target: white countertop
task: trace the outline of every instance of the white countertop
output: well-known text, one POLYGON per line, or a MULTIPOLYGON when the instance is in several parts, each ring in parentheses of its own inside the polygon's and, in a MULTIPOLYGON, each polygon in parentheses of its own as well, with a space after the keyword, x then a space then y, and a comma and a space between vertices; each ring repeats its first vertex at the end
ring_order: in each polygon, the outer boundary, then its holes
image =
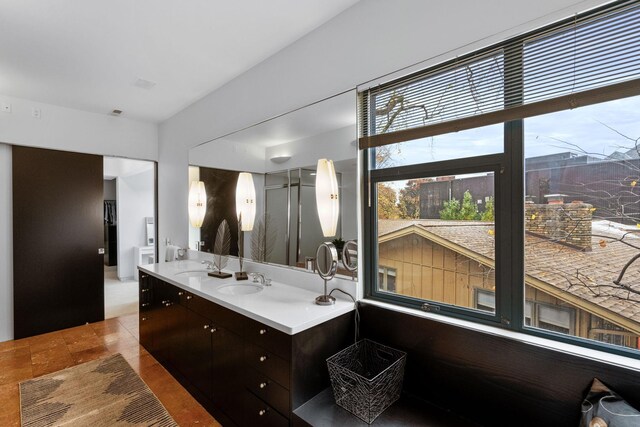
POLYGON ((236 281, 234 277, 223 279, 212 277, 189 277, 184 275, 176 274, 185 271, 204 270, 203 266, 197 261, 184 260, 139 266, 139 269, 187 291, 288 334, 293 335, 327 321, 354 310, 354 303, 341 298, 336 294, 336 304, 329 306, 322 306, 315 304, 315 298, 323 293, 321 286, 316 293, 294 286, 276 282, 257 293, 245 295, 229 295, 218 292, 219 287, 233 283, 242 284, 252 284, 251 279, 244 281, 236 281))

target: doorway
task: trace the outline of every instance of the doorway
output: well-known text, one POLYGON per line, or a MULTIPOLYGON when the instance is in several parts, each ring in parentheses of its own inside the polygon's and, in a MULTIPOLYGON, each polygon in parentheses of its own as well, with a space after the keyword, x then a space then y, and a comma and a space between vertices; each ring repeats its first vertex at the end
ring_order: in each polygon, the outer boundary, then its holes
POLYGON ((155 162, 109 157, 104 157, 104 243, 105 247, 104 268, 104 295, 105 319, 136 313, 138 309, 138 273, 137 266, 156 262, 156 173, 155 162))

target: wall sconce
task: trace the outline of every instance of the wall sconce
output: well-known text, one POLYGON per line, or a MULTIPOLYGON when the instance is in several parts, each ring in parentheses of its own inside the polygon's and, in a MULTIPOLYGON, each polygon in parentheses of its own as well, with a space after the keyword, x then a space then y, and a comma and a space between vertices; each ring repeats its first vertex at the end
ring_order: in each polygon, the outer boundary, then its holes
POLYGON ((280 156, 273 156, 270 160, 274 163, 283 163, 292 158, 290 157, 292 156, 282 155, 280 156))
POLYGON ((339 192, 335 168, 332 160, 323 159, 319 159, 317 165, 315 186, 317 207, 319 217, 324 237, 328 237, 335 236, 339 214, 339 192))
POLYGON ((275 163, 280 164, 285 162, 291 159, 291 156, 287 155, 277 155, 279 156, 274 156, 270 158, 271 161, 275 163))
POLYGON ((238 218, 242 217, 242 226, 241 231, 251 231, 253 228, 256 210, 256 202, 255 204, 256 194, 252 174, 244 172, 239 174, 236 189, 236 211, 238 218))
POLYGON ((207 199, 204 182, 200 181, 192 181, 190 186, 188 202, 188 207, 189 219, 192 227, 199 228, 201 227, 206 213, 207 199))

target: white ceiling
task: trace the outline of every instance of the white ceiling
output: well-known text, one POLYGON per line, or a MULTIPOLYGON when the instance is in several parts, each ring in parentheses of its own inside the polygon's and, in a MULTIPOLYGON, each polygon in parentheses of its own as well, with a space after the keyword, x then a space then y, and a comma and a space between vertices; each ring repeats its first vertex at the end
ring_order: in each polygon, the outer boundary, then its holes
POLYGON ((0 0, 0 94, 88 111, 107 114, 114 108, 124 110, 123 117, 156 122, 164 120, 262 61, 355 4, 359 0, 223 0, 0 0), (155 88, 148 90, 133 85, 138 78, 156 82, 155 88))

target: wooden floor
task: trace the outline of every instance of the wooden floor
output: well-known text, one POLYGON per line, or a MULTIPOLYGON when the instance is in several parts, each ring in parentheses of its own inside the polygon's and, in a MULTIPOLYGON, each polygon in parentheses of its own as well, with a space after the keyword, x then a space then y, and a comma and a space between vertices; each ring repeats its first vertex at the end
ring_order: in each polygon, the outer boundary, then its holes
POLYGON ((0 343, 0 427, 20 426, 19 395, 19 382, 109 355, 117 353, 121 353, 159 399, 177 423, 181 426, 221 426, 206 411, 138 342, 138 315, 134 314, 87 325, 18 340, 0 343))

